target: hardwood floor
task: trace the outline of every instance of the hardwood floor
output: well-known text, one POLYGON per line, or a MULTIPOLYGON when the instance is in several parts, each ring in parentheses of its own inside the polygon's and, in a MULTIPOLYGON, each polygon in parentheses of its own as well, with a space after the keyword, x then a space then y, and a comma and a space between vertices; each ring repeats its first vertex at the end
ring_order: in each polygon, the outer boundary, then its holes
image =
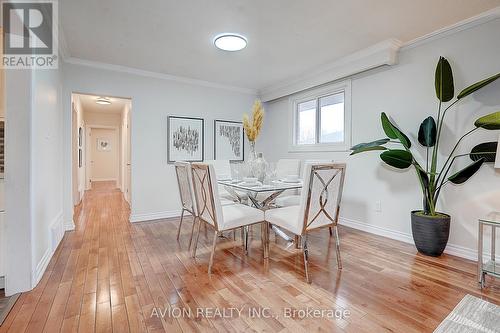
POLYGON ((0 332, 214 332, 248 332, 252 331, 283 332, 323 331, 330 332, 431 332, 447 315, 465 294, 471 294, 500 305, 500 284, 488 278, 488 288, 481 292, 477 287, 475 263, 455 257, 428 258, 417 254, 413 246, 344 227, 340 228, 343 269, 337 271, 333 239, 326 230, 314 232, 310 238, 310 270, 313 284, 305 284, 302 253, 271 236, 271 253, 269 262, 263 262, 260 244, 260 230, 254 228, 249 256, 244 255, 240 240, 221 239, 216 253, 212 277, 208 276, 207 269, 212 232, 201 233, 197 259, 192 259, 187 250, 191 221, 183 225, 180 241, 176 240, 177 219, 132 224, 128 223, 129 209, 120 192, 106 184, 101 184, 86 194, 84 201, 77 209, 78 222, 75 231, 67 233, 51 261, 40 283, 33 291, 22 294, 2 326, 0 332), (322 310, 325 316, 333 316, 328 310, 348 311, 344 318, 323 318, 296 312, 294 318, 287 318, 288 313, 309 309, 322 310), (192 309, 191 318, 179 316, 178 309, 192 309), (170 310, 172 315, 161 317, 159 311, 170 310), (197 309, 204 309, 204 315, 197 316, 197 309), (208 313, 218 308, 221 313, 208 313), (233 316, 228 312, 235 307, 233 316), (259 310, 264 316, 256 316, 259 310), (236 310, 243 310, 238 316, 236 310))

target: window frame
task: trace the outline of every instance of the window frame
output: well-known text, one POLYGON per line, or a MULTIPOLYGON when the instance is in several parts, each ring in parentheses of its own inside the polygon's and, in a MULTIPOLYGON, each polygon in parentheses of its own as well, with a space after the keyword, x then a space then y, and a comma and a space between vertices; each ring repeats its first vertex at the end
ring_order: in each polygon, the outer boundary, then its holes
POLYGON ((343 152, 348 151, 351 146, 351 79, 309 90, 305 92, 292 95, 290 98, 289 135, 289 152, 319 151, 328 152, 343 152), (344 141, 337 143, 322 143, 318 142, 321 136, 321 113, 320 98, 336 94, 344 92, 344 141), (299 127, 298 120, 299 116, 298 107, 300 103, 311 101, 316 99, 316 132, 315 139, 317 142, 313 144, 297 144, 299 127))

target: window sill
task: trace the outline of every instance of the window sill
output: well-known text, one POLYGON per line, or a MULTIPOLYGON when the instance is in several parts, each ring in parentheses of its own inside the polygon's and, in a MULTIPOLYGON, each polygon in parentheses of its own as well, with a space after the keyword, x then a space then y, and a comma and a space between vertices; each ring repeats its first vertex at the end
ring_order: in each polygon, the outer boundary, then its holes
POLYGON ((322 144, 300 145, 290 145, 288 148, 288 152, 348 152, 349 150, 349 145, 345 143, 341 143, 343 144, 322 144))

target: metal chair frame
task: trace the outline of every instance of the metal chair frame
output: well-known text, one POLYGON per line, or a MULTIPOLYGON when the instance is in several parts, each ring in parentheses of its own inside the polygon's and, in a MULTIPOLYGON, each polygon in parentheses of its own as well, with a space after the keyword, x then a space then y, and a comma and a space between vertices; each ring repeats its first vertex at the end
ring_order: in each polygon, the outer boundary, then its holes
MULTIPOLYGON (((214 233, 208 269, 208 273, 211 274, 213 264, 217 241, 221 232, 219 228, 216 211, 214 195, 212 188, 212 181, 209 170, 209 166, 205 164, 192 164, 192 169, 193 185, 198 211, 198 226, 192 254, 193 259, 196 255, 197 245, 199 240, 201 221, 210 226, 214 229, 214 233), (201 186, 200 191, 196 190, 197 180, 201 186), (208 212, 208 219, 203 213, 208 212), (201 195, 199 199, 199 191, 201 195)), ((267 221, 260 221, 249 225, 262 223, 262 236, 264 253, 264 257, 266 257, 266 253, 269 253, 269 227, 267 221)), ((248 225, 244 225, 246 226, 227 229, 223 231, 230 231, 243 228, 243 243, 246 254, 248 251, 248 225)))
POLYGON ((196 211, 196 202, 192 202, 191 207, 188 206, 183 196, 185 195, 181 187, 181 178, 182 176, 179 171, 180 168, 190 168, 186 172, 186 180, 189 186, 189 191, 188 195, 192 198, 194 198, 194 191, 191 179, 189 179, 191 169, 191 165, 187 162, 181 163, 175 163, 175 168, 178 185, 182 207, 180 223, 179 222, 177 233, 177 240, 179 240, 182 225, 185 213, 186 212, 190 213, 193 217, 193 222, 191 230, 190 241, 189 239, 188 249, 190 249, 192 243, 194 228, 198 218, 196 211))

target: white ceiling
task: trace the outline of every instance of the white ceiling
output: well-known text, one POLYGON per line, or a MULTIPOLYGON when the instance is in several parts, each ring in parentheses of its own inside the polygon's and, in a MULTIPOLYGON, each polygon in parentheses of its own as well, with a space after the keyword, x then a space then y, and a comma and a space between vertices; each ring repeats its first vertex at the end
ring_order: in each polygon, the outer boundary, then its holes
POLYGON ((90 95, 82 94, 76 94, 80 100, 83 112, 93 112, 109 114, 121 114, 124 110, 126 104, 130 103, 129 99, 118 98, 114 97, 108 97, 113 104, 107 105, 96 104, 96 100, 99 96, 90 95))
POLYGON ((66 0, 60 2, 61 21, 70 57, 124 66, 161 73, 215 82, 222 84, 253 89, 261 89, 334 61, 387 39, 394 38, 406 42, 478 14, 500 5, 500 0, 280 0, 219 0, 215 1, 177 0, 152 0, 148 1, 126 0, 66 0), (213 37, 222 32, 238 32, 248 37, 248 47, 240 52, 226 52, 216 49, 212 43, 213 37))

